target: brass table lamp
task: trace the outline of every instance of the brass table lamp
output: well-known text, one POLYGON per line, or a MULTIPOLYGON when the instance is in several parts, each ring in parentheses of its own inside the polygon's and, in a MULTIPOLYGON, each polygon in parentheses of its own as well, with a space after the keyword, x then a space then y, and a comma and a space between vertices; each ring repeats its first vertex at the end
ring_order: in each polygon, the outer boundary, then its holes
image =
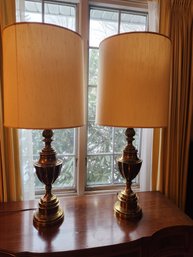
POLYGON ((132 143, 134 139, 135 132, 133 128, 155 128, 166 127, 168 123, 169 107, 170 75, 170 40, 166 37, 157 33, 145 32, 132 32, 116 35, 106 39, 99 45, 99 82, 97 94, 97 99, 96 122, 98 125, 119 127, 123 127, 127 128, 125 133, 128 144, 123 151, 123 155, 118 161, 118 166, 121 174, 126 180, 126 188, 118 194, 118 201, 115 203, 114 210, 117 216, 128 219, 139 219, 142 215, 142 211, 138 203, 137 195, 133 192, 131 187, 132 181, 139 173, 142 162, 138 157, 137 150, 132 143))
POLYGON ((38 208, 34 215, 33 223, 36 228, 46 227, 60 225, 64 217, 64 211, 60 208, 58 199, 51 191, 52 185, 59 175, 62 167, 62 160, 57 159, 55 150, 51 146, 53 132, 52 129, 72 128, 81 126, 85 123, 83 77, 83 65, 82 42, 80 35, 67 29, 58 26, 40 23, 17 23, 6 27, 3 31, 3 77, 4 81, 3 85, 4 95, 4 124, 6 127, 31 129, 43 129, 43 134, 45 145, 40 154, 40 158, 35 164, 36 173, 41 182, 45 184, 46 190, 45 195, 41 197, 38 208))

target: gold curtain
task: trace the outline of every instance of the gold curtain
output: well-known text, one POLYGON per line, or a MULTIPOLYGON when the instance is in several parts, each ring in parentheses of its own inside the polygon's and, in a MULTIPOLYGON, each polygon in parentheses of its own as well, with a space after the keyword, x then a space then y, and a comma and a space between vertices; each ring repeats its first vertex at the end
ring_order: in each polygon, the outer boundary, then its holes
POLYGON ((172 46, 172 57, 171 80, 171 95, 170 118, 168 129, 155 130, 154 137, 154 151, 153 164, 152 187, 153 190, 159 190, 162 192, 177 204, 180 208, 184 209, 185 208, 188 167, 188 157, 190 137, 191 121, 192 112, 193 92, 192 86, 193 82, 193 71, 192 64, 193 60, 192 51, 192 31, 193 9, 193 0, 160 0, 160 25, 159 32, 168 36, 171 38, 172 46))
MULTIPOLYGON (((5 128, 3 126, 3 104, 2 93, 3 95, 2 88, 2 68, 3 70, 2 63, 2 47, 0 44, 0 57, 1 62, 0 79, 0 202, 12 201, 21 200, 22 195, 21 184, 21 180, 19 164, 19 152, 17 131, 15 129, 5 128)), ((0 0, 0 19, 1 31, 3 27, 14 22, 15 22, 15 0, 0 0)), ((2 42, 0 37, 0 43, 2 42)), ((1 32, 0 34, 1 37, 1 32)))

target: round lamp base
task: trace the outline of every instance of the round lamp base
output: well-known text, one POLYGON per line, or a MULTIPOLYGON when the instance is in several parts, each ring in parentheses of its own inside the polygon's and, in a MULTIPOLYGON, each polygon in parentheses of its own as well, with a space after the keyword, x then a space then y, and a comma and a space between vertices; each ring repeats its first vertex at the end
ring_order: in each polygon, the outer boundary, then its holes
POLYGON ((142 210, 139 206, 137 202, 137 198, 136 194, 132 192, 131 194, 126 193, 124 189, 123 192, 122 190, 118 195, 118 200, 115 204, 114 207, 115 215, 119 218, 121 218, 131 220, 137 220, 141 218, 142 216, 142 210))
POLYGON ((33 221, 34 227, 38 228, 37 229, 56 226, 60 226, 62 223, 64 219, 64 213, 62 209, 61 209, 59 205, 59 201, 57 197, 53 195, 52 195, 50 199, 49 199, 42 197, 40 200, 39 204, 39 208, 34 212, 33 221))

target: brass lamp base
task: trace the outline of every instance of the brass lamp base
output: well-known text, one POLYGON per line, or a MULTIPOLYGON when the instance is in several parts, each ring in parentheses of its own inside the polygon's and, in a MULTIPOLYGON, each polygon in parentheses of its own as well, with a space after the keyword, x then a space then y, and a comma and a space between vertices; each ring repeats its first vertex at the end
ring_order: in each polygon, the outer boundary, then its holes
POLYGON ((63 221, 64 217, 64 213, 62 209, 60 207, 58 198, 54 195, 52 195, 50 199, 46 199, 43 197, 42 196, 39 202, 39 209, 36 210, 34 214, 33 221, 34 226, 38 229, 41 228, 42 228, 60 225, 63 221))
POLYGON ((58 199, 52 192, 52 185, 58 177, 60 173, 62 166, 62 160, 57 159, 55 150, 51 146, 53 131, 51 130, 44 130, 42 134, 44 138, 45 146, 40 153, 40 159, 34 164, 36 171, 37 176, 41 182, 45 184, 46 194, 39 200, 39 208, 35 212, 33 218, 33 224, 37 229, 55 226, 59 226, 63 222, 64 216, 64 211, 60 208, 58 199))
POLYGON ((142 160, 138 158, 136 149, 132 143, 134 139, 135 132, 133 128, 127 128, 126 132, 125 133, 128 144, 127 145, 123 151, 122 157, 118 160, 118 164, 119 170, 122 176, 122 177, 126 179, 126 185, 125 189, 118 194, 118 201, 115 203, 114 208, 115 213, 117 217, 127 219, 133 220, 134 219, 140 219, 142 216, 142 210, 139 206, 138 203, 138 199, 136 195, 132 190, 131 187, 132 181, 138 174, 140 170, 142 164, 142 160))
POLYGON ((122 218, 132 220, 137 220, 141 218, 142 216, 142 210, 139 206, 137 202, 138 199, 135 193, 131 192, 133 193, 128 194, 125 189, 118 194, 118 201, 115 203, 114 208, 115 213, 118 218, 122 218))

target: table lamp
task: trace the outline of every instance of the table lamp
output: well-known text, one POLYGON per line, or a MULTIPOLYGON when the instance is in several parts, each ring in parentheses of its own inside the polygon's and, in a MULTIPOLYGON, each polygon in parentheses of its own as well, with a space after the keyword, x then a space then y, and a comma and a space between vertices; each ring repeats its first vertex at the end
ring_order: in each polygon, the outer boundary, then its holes
POLYGON ((142 215, 142 210, 139 206, 137 196, 131 188, 132 180, 136 177, 140 170, 142 160, 138 158, 137 150, 132 143, 135 133, 134 128, 156 128, 166 127, 168 123, 169 103, 170 79, 170 40, 166 37, 157 33, 145 32, 131 32, 117 35, 108 38, 102 41, 99 47, 99 82, 97 96, 96 123, 103 126, 123 127, 127 128, 125 133, 128 144, 123 151, 122 157, 118 161, 118 165, 120 173, 126 180, 126 187, 118 195, 118 199, 114 206, 114 210, 117 217, 128 219, 140 219, 142 215))
POLYGON ((83 71, 82 38, 78 34, 70 30, 58 26, 40 23, 17 23, 6 27, 3 31, 3 61, 4 126, 7 127, 26 129, 42 129, 44 138, 45 146, 40 153, 40 159, 34 164, 36 173, 40 181, 45 184, 46 194, 40 198, 39 207, 34 214, 33 219, 34 226, 38 228, 54 226, 62 223, 64 216, 64 211, 60 208, 58 199, 51 191, 52 185, 59 175, 62 167, 62 160, 56 158, 56 152, 51 145, 53 133, 52 129, 57 129, 72 128, 81 126, 85 123, 84 106, 83 71))

